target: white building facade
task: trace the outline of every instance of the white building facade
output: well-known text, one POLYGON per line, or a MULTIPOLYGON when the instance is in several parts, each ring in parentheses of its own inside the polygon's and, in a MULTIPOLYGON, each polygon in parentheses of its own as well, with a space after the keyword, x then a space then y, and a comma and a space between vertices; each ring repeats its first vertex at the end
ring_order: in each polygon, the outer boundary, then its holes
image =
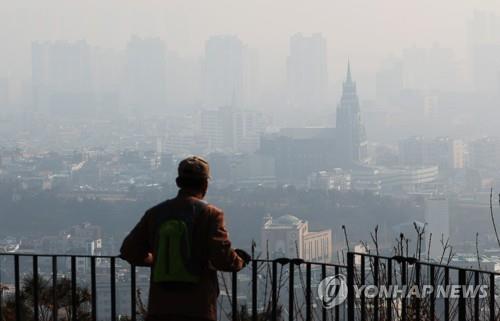
POLYGON ((308 222, 291 215, 285 215, 275 219, 270 216, 264 218, 264 223, 261 232, 261 248, 263 252, 269 251, 269 256, 274 257, 301 258, 307 261, 320 262, 330 262, 332 259, 332 233, 331 229, 313 232, 309 231, 308 222))

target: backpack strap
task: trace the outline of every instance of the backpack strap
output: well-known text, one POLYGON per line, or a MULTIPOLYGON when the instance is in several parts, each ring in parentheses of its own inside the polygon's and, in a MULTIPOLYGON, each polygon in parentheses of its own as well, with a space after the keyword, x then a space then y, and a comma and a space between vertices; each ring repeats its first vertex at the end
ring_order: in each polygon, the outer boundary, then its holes
POLYGON ((188 228, 189 235, 189 239, 192 240, 193 226, 194 221, 196 217, 202 213, 207 207, 208 203, 202 200, 195 200, 192 205, 192 212, 187 215, 184 214, 183 220, 186 221, 188 228))
MULTIPOLYGON (((208 203, 205 201, 197 199, 193 202, 192 207, 192 211, 189 216, 190 217, 185 218, 187 223, 188 235, 186 235, 188 239, 186 243, 191 247, 191 251, 186 251, 182 253, 192 253, 192 247, 194 244, 190 243, 194 240, 193 233, 194 233, 193 226, 195 218, 201 214, 207 207, 208 203)), ((199 263, 191 257, 187 257, 185 261, 187 265, 188 270, 195 274, 199 274, 201 267, 199 263)))

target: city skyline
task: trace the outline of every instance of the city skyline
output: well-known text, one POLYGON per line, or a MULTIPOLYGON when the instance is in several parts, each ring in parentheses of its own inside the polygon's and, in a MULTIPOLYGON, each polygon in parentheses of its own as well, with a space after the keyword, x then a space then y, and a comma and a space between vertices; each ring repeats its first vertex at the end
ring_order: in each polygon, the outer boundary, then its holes
MULTIPOLYGON (((197 30, 188 49, 163 32, 125 32, 104 45, 91 33, 103 26, 88 29, 88 36, 63 35, 31 37, 30 26, 19 40, 28 38, 29 74, 21 81, 12 73, 0 73, 0 180, 17 187, 9 199, 13 202, 35 191, 45 191, 58 197, 133 200, 152 188, 158 194, 174 175, 173 166, 181 158, 190 154, 204 154, 214 166, 214 189, 275 189, 288 184, 305 191, 318 190, 337 193, 366 192, 412 199, 412 193, 444 193, 448 196, 483 192, 490 181, 495 183, 500 132, 495 122, 500 92, 500 39, 496 32, 500 26, 500 18, 491 11, 473 11, 471 6, 461 6, 462 15, 453 20, 464 27, 452 35, 464 43, 463 48, 430 38, 406 44, 400 41, 386 47, 381 39, 375 54, 373 45, 359 29, 330 31, 325 25, 299 22, 294 29, 283 28, 264 45, 255 42, 255 36, 238 30, 197 30), (397 55, 385 57, 396 48, 397 55)), ((361 10, 355 20, 344 27, 362 24, 367 12, 361 10)), ((375 34, 388 26, 381 22, 372 30, 375 34)), ((388 0, 383 5, 398 5, 388 0)), ((23 59, 10 54, 9 59, 23 59)))
POLYGON ((497 316, 500 269, 500 237, 497 228, 500 200, 500 5, 497 0, 354 0, 348 1, 244 0, 114 0, 98 1, 36 0, 14 1, 0 0, 0 181, 0 320, 100 321, 166 319, 310 321, 374 319, 493 319, 497 316), (406 297, 406 293, 427 285, 447 291, 446 296, 406 297), (465 285, 489 289, 472 302, 465 285), (386 286, 396 290, 394 299, 382 297, 386 286))
MULTIPOLYGON (((369 42, 361 46, 357 42, 365 39, 366 35, 349 32, 350 36, 347 40, 341 32, 333 38, 330 29, 323 26, 312 28, 295 28, 286 32, 281 30, 275 41, 267 44, 256 44, 250 34, 233 30, 220 30, 213 32, 203 31, 205 36, 192 37, 189 41, 196 45, 197 50, 189 50, 170 37, 174 33, 136 32, 120 33, 120 44, 108 40, 108 46, 89 34, 50 37, 41 35, 24 38, 23 46, 15 45, 5 53, 15 50, 16 54, 0 60, 0 77, 9 79, 10 100, 14 99, 20 95, 31 75, 29 48, 33 42, 53 42, 58 41, 71 42, 84 41, 97 50, 119 53, 125 50, 128 43, 132 37, 147 38, 158 38, 164 43, 167 51, 185 61, 181 62, 176 57, 169 57, 167 61, 175 61, 176 65, 183 64, 183 70, 188 65, 192 66, 199 64, 204 54, 205 42, 215 35, 230 35, 238 38, 249 48, 258 53, 261 94, 268 95, 272 93, 277 96, 286 82, 286 58, 289 53, 289 38, 300 33, 307 35, 321 33, 328 44, 327 71, 329 81, 328 94, 330 103, 335 101, 336 88, 340 88, 342 83, 344 58, 348 57, 357 64, 358 77, 366 99, 374 99, 377 95, 376 73, 384 68, 388 59, 402 60, 404 69, 411 67, 406 73, 403 69, 403 86, 411 88, 419 88, 424 86, 420 77, 410 70, 416 65, 410 60, 405 64, 406 51, 413 49, 428 50, 437 54, 430 58, 428 68, 435 69, 438 62, 446 58, 447 67, 443 71, 454 75, 444 79, 440 79, 442 72, 437 72, 433 74, 435 89, 461 88, 468 91, 478 89, 474 82, 481 83, 485 79, 493 79, 491 75, 478 78, 477 72, 489 69, 476 61, 498 65, 495 54, 485 55, 477 54, 474 48, 486 48, 484 42, 495 44, 499 40, 490 34, 498 34, 498 11, 492 6, 480 3, 463 5, 460 10, 461 14, 456 17, 454 23, 461 26, 450 34, 459 39, 460 47, 452 44, 440 37, 433 37, 431 32, 425 41, 393 42, 394 48, 380 44, 372 54, 370 48, 375 46, 369 42), (279 45, 279 50, 272 49, 274 45, 279 45), (441 52, 437 52, 434 48, 441 48, 441 52), (454 82, 455 87, 450 84, 449 79, 454 82)), ((498 87, 489 80, 489 91, 498 87)), ((439 18, 440 11, 435 11, 432 16, 433 19, 439 18)), ((21 9, 13 5, 10 9, 16 12, 21 9)), ((438 26, 442 25, 440 21, 430 19, 438 26)), ((445 5, 441 4, 439 10, 445 10, 445 5)), ((29 10, 25 9, 25 14, 29 16, 29 10)), ((65 9, 71 11, 71 6, 65 9)), ((387 5, 393 0, 388 0, 387 5)))

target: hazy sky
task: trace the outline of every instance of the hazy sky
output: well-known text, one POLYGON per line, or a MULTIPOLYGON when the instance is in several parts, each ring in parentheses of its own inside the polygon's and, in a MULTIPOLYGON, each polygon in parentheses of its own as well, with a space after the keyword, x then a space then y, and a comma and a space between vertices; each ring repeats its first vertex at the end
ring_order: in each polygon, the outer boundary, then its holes
POLYGON ((276 72, 284 69, 290 35, 299 32, 307 33, 320 32, 327 38, 330 68, 337 79, 342 72, 348 55, 358 69, 368 73, 378 67, 381 58, 391 53, 399 54, 402 48, 414 45, 427 47, 438 41, 442 46, 456 48, 459 58, 463 53, 466 21, 471 17, 475 9, 500 13, 500 1, 488 0, 306 0, 224 0, 220 1, 204 0, 43 0, 0 0, 1 5, 0 14, 0 77, 5 75, 15 78, 24 78, 30 75, 30 43, 34 40, 72 40, 85 39, 92 45, 121 49, 133 33, 142 36, 158 36, 165 40, 167 47, 183 55, 196 57, 202 54, 205 39, 214 34, 237 34, 248 45, 259 50, 263 68, 275 68, 276 72))

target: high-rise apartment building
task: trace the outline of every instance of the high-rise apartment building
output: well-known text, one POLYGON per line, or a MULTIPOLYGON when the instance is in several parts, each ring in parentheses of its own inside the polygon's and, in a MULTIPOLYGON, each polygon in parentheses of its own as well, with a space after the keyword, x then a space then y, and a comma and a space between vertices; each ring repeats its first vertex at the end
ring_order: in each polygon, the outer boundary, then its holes
POLYGON ((379 69, 376 74, 376 98, 378 103, 383 105, 387 107, 391 107, 391 105, 396 105, 401 94, 403 87, 403 75, 402 62, 398 60, 394 59, 388 59, 383 63, 379 69))
POLYGON ((126 103, 131 110, 139 112, 151 112, 156 113, 165 109, 166 97, 166 61, 165 46, 162 40, 158 38, 141 38, 134 35, 128 43, 126 48, 125 69, 126 79, 124 84, 125 86, 123 95, 126 103))
POLYGON ((400 164, 405 165, 416 166, 424 164, 424 138, 418 136, 416 137, 412 137, 400 140, 398 146, 399 144, 399 160, 400 164))
POLYGON ((41 112, 51 111, 55 112, 78 111, 84 112, 92 102, 91 90, 92 86, 91 81, 91 77, 90 46, 83 40, 75 42, 58 41, 54 42, 36 42, 32 43, 32 75, 33 91, 35 108, 41 112))
POLYGON ((469 146, 469 150, 471 161, 472 167, 479 169, 498 169, 500 162, 500 139, 496 137, 484 137, 470 142, 469 146))
POLYGON ((314 172, 332 170, 341 165, 335 128, 283 128, 277 133, 268 134, 263 136, 261 140, 260 152, 265 155, 274 157, 276 166, 275 170, 278 180, 287 183, 299 184, 305 182, 308 176, 314 172))
POLYGON ((290 38, 290 52, 287 61, 287 85, 289 102, 292 109, 304 109, 308 110, 321 108, 325 105, 327 96, 328 77, 327 66, 327 50, 325 37, 318 33, 309 36, 305 36, 299 33, 290 38))
POLYGON ((457 139, 453 139, 449 137, 439 137, 432 139, 426 139, 422 137, 410 137, 399 141, 399 152, 400 164, 414 166, 427 166, 436 165, 442 168, 463 168, 465 164, 464 156, 465 157, 464 145, 462 141, 457 139))
POLYGON ((206 108, 217 108, 227 106, 231 106, 240 108, 249 106, 255 97, 256 93, 258 69, 258 60, 256 52, 246 47, 237 36, 227 35, 214 36, 207 40, 205 47, 205 54, 203 62, 203 103, 206 108))
POLYGON ((405 89, 421 91, 436 90, 452 90, 456 89, 457 81, 457 67, 454 56, 453 49, 442 47, 436 42, 432 47, 428 48, 411 47, 403 49, 402 58, 402 65, 403 85, 405 89))
POLYGON ((467 27, 467 31, 471 71, 476 91, 491 93, 498 93, 500 85, 500 17, 492 13, 476 11, 473 17, 469 22, 467 27))
POLYGON ((260 136, 264 131, 265 127, 263 115, 256 111, 239 109, 235 109, 231 107, 222 107, 214 110, 204 110, 201 114, 201 128, 203 136, 207 141, 207 150, 212 151, 216 150, 220 151, 235 152, 254 152, 260 147, 260 136))

